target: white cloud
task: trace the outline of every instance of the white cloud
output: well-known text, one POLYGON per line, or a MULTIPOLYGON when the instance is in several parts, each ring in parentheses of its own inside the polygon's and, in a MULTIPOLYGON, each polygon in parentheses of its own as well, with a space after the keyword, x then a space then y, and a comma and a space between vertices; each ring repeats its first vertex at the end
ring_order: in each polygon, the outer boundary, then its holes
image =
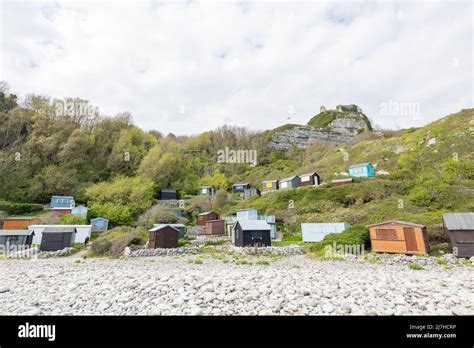
POLYGON ((268 129, 287 123, 305 123, 318 111, 321 104, 332 107, 338 104, 356 103, 378 124, 388 128, 418 126, 463 108, 473 106, 472 2, 297 2, 224 2, 147 2, 113 1, 71 3, 65 2, 23 2, 3 1, 2 6, 2 50, 1 79, 7 81, 20 96, 29 93, 45 94, 55 97, 81 97, 89 100, 107 115, 130 110, 137 124, 145 128, 180 134, 191 134, 229 123, 256 129, 268 129), (381 114, 381 104, 389 101, 419 104, 420 115, 395 116, 381 114))

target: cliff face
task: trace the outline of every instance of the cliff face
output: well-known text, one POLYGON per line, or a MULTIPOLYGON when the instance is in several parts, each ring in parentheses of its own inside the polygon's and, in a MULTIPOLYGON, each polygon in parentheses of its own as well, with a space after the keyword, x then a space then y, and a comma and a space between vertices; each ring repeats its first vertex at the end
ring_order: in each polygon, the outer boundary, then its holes
POLYGON ((299 148, 305 148, 313 142, 317 140, 323 140, 338 145, 346 143, 349 139, 359 134, 361 131, 372 130, 370 122, 358 107, 352 106, 338 106, 336 110, 325 110, 311 119, 308 125, 297 125, 280 131, 276 131, 269 143, 270 147, 275 150, 286 151, 293 145, 299 148))

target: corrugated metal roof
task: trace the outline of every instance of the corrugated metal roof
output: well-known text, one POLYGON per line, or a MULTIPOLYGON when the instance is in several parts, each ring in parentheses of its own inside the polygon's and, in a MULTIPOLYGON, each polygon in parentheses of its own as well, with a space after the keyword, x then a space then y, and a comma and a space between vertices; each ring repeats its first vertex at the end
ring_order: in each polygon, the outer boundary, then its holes
POLYGON ((335 179, 330 182, 336 183, 334 182, 342 182, 351 181, 352 183, 353 179, 351 178, 345 178, 343 179, 335 179))
POLYGON ((277 179, 273 180, 268 180, 262 182, 264 183, 278 182, 278 180, 277 179))
POLYGON ((76 232, 76 228, 72 227, 48 227, 42 232, 45 233, 74 233, 76 232))
POLYGON ((255 230, 271 230, 270 226, 266 221, 262 220, 239 220, 238 222, 241 227, 243 231, 250 230, 250 231, 255 230))
POLYGON ((292 176, 290 177, 285 178, 281 179, 280 178, 280 182, 285 181, 290 181, 298 177, 296 176, 292 176))
POLYGON ((9 217, 3 219, 5 220, 30 220, 34 218, 32 217, 20 216, 22 217, 9 217))
POLYGON ((237 183, 232 186, 235 186, 248 185, 248 183, 237 183))
POLYGON ((90 222, 99 220, 110 221, 108 219, 100 217, 99 217, 89 220, 92 221, 90 222))
POLYGON ((51 225, 45 224, 36 224, 32 225, 29 225, 28 228, 44 228, 57 227, 61 228, 61 227, 80 228, 92 227, 92 225, 57 225, 49 224, 51 225))
POLYGON ((168 189, 162 189, 159 191, 169 193, 174 193, 178 192, 176 190, 168 189))
POLYGON ((155 224, 154 223, 153 228, 157 227, 168 226, 177 227, 181 228, 186 226, 185 225, 180 223, 175 223, 177 224, 171 223, 169 224, 155 224))
POLYGON ((365 163, 350 165, 349 168, 364 166, 366 166, 370 164, 371 165, 373 165, 369 162, 365 163))
POLYGON ((155 226, 151 229, 150 228, 149 232, 155 232, 159 231, 168 226, 169 227, 170 227, 175 230, 179 232, 179 230, 174 226, 172 225, 174 224, 161 224, 163 225, 155 226))
POLYGON ((28 236, 35 233, 33 231, 25 230, 0 230, 0 236, 28 236))
POLYGON ((304 174, 298 175, 301 177, 308 176, 319 175, 315 172, 313 172, 311 173, 304 174))
POLYGON ((449 213, 443 214, 443 220, 445 225, 448 230, 474 230, 474 212, 469 212, 465 213, 449 213))
POLYGON ((216 214, 215 213, 214 211, 207 211, 209 212, 204 212, 197 215, 208 215, 212 213, 216 214))
POLYGON ((386 221, 375 224, 369 225, 366 227, 371 227, 376 226, 393 223, 403 225, 413 226, 423 228, 427 227, 425 225, 419 224, 403 221, 389 220, 391 221, 386 221))

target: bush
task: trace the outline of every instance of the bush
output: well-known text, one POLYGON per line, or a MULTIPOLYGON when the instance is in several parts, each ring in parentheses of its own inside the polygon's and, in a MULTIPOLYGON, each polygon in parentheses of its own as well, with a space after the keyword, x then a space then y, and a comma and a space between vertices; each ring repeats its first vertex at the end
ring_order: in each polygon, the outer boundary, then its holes
POLYGON ((98 239, 92 242, 91 245, 91 250, 94 255, 104 255, 108 253, 110 251, 111 247, 111 240, 98 238, 98 239))
POLYGON ((82 225, 87 224, 87 219, 83 217, 79 216, 71 215, 72 214, 68 214, 60 217, 59 222, 59 224, 64 225, 82 225))
POLYGON ((348 228, 340 233, 333 233, 326 235, 322 241, 318 242, 311 246, 310 251, 313 252, 319 252, 323 250, 326 245, 331 245, 335 243, 338 245, 364 245, 364 249, 370 246, 370 236, 367 228, 361 225, 355 225, 348 228))
POLYGON ((154 184, 152 180, 142 177, 126 177, 120 176, 115 178, 110 182, 102 182, 88 187, 85 194, 89 200, 94 203, 103 205, 112 204, 115 206, 127 206, 132 215, 142 212, 147 208, 152 205, 154 193, 154 184))
POLYGON ((113 257, 118 257, 123 251, 126 246, 133 245, 144 245, 148 239, 148 234, 146 230, 139 228, 133 228, 122 226, 110 230, 106 232, 101 233, 99 237, 91 243, 92 256, 106 256, 110 255, 113 257))
POLYGON ((110 249, 112 257, 117 258, 122 254, 125 248, 126 247, 131 244, 137 237, 134 233, 130 232, 116 238, 111 241, 111 244, 110 249))
POLYGON ((301 242, 302 240, 302 236, 300 235, 284 235, 282 239, 282 241, 301 242))
POLYGON ((133 215, 131 211, 128 206, 124 205, 109 203, 101 204, 95 203, 90 206, 90 211, 91 217, 99 217, 108 218, 110 226, 128 225, 133 222, 133 215))
POLYGON ((139 216, 138 221, 138 225, 147 229, 152 228, 153 224, 160 223, 180 223, 187 224, 187 219, 183 217, 178 217, 174 214, 170 208, 159 204, 153 206, 146 210, 143 214, 139 216))
POLYGON ((2 210, 6 212, 10 215, 19 215, 43 211, 44 209, 43 205, 39 204, 29 203, 15 203, 4 201, 0 201, 0 210, 2 210))
POLYGON ((420 265, 417 263, 410 263, 409 266, 410 269, 415 270, 424 270, 424 268, 420 265))
POLYGON ((427 207, 431 204, 432 200, 432 198, 426 189, 422 187, 417 187, 413 189, 408 197, 410 201, 419 206, 426 207, 427 207))

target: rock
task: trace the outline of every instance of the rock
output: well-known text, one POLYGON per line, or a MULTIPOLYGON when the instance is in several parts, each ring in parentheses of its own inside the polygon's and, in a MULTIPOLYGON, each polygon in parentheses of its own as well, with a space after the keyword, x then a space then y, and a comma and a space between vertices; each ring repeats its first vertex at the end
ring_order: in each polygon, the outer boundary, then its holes
POLYGON ((327 313, 331 313, 335 310, 334 309, 333 305, 329 304, 324 304, 322 307, 323 311, 327 313))
POLYGON ((97 310, 99 311, 103 311, 109 308, 110 307, 110 303, 106 302, 102 302, 97 306, 97 310))
POLYGON ((1 286, 3 287, 0 287, 0 293, 5 293, 10 291, 11 290, 7 287, 5 286, 1 286))
POLYGON ((336 118, 331 121, 328 125, 323 128, 309 125, 298 125, 276 132, 269 144, 270 148, 280 151, 285 151, 289 149, 294 145, 298 148, 306 148, 316 140, 323 140, 338 145, 346 143, 353 137, 358 135, 362 131, 368 129, 370 122, 360 109, 350 107, 350 110, 338 111, 336 118))

